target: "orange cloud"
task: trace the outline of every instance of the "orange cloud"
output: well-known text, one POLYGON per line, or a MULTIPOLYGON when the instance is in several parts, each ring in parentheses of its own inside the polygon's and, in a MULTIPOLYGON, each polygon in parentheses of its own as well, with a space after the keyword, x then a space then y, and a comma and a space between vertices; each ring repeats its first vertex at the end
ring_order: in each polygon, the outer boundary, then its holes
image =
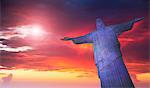
POLYGON ((137 80, 144 82, 146 82, 150 83, 150 73, 139 73, 141 74, 136 74, 137 78, 137 80))

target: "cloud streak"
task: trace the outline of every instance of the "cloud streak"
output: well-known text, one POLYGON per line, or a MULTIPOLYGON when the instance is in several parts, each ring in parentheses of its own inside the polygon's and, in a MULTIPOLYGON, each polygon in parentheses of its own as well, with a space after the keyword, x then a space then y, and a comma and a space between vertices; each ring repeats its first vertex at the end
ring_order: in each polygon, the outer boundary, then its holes
POLYGON ((18 32, 17 33, 17 29, 13 27, 12 28, 10 27, 6 28, 10 30, 5 30, 4 32, 4 30, 0 32, 0 51, 14 52, 23 52, 31 50, 33 50, 33 48, 29 46, 14 47, 12 47, 6 44, 2 44, 4 43, 4 40, 10 41, 12 38, 22 38, 26 37, 22 34, 18 32))
POLYGON ((22 52, 26 51, 33 50, 33 48, 28 46, 24 46, 15 48, 9 47, 10 46, 0 44, 0 51, 4 51, 13 52, 22 52))

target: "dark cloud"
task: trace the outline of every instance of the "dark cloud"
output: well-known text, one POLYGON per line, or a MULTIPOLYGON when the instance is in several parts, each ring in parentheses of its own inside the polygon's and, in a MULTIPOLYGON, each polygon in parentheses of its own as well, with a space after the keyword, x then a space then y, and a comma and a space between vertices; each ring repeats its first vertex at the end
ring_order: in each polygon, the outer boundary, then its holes
POLYGON ((1 58, 0 63, 0 65, 8 68, 8 69, 12 69, 10 68, 15 67, 20 64, 24 64, 24 61, 19 59, 11 58, 1 58))
POLYGON ((8 40, 3 40, 2 44, 7 45, 11 47, 15 47, 13 48, 24 46, 28 46, 29 44, 29 42, 25 41, 26 40, 21 38, 15 37, 13 38, 12 38, 8 40))
POLYGON ((149 47, 150 49, 149 44, 149 40, 147 35, 147 38, 144 39, 140 41, 136 41, 128 44, 124 47, 123 46, 122 52, 123 50, 123 55, 125 56, 126 60, 130 61, 130 62, 134 61, 133 62, 135 61, 140 62, 145 62, 149 61, 149 47))
POLYGON ((20 58, 24 56, 22 55, 20 55, 17 53, 5 51, 1 51, 0 61, 0 65, 8 68, 8 69, 12 69, 10 68, 17 66, 19 64, 23 64, 24 63, 23 59, 20 58))
POLYGON ((82 26, 87 26, 87 24, 90 24, 95 22, 95 18, 100 16, 101 17, 103 18, 112 20, 121 18, 124 19, 125 19, 130 16, 130 18, 136 17, 140 15, 146 15, 147 17, 148 5, 148 1, 146 0, 139 0, 135 1, 127 0, 118 0, 114 2, 115 1, 99 0, 63 0, 59 1, 49 0, 22 0, 24 1, 16 0, 12 0, 14 1, 8 0, 2 0, 2 15, 3 19, 6 18, 3 23, 4 25, 7 24, 16 24, 19 22, 25 23, 24 22, 24 21, 28 22, 28 23, 32 21, 33 23, 32 19, 29 14, 33 14, 35 18, 36 17, 47 17, 47 19, 46 19, 54 30, 59 33, 65 32, 69 32, 69 31, 82 26), (45 13, 44 15, 40 15, 43 13, 45 13), (119 14, 122 13, 124 14, 119 14), (23 16, 26 15, 28 16, 23 16))

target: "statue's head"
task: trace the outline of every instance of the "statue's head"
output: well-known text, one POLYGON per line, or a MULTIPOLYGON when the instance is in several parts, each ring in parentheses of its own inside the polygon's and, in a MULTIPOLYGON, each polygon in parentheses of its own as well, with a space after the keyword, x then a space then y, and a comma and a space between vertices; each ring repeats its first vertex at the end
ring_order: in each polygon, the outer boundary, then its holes
POLYGON ((104 29, 105 25, 102 19, 98 18, 96 20, 96 29, 104 29))

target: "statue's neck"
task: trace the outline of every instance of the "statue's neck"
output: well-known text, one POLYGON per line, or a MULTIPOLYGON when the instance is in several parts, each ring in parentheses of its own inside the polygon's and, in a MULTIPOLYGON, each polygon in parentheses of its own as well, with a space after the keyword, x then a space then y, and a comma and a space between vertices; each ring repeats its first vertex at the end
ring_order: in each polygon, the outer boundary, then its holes
POLYGON ((105 26, 100 26, 102 27, 97 27, 97 30, 105 30, 105 26))

